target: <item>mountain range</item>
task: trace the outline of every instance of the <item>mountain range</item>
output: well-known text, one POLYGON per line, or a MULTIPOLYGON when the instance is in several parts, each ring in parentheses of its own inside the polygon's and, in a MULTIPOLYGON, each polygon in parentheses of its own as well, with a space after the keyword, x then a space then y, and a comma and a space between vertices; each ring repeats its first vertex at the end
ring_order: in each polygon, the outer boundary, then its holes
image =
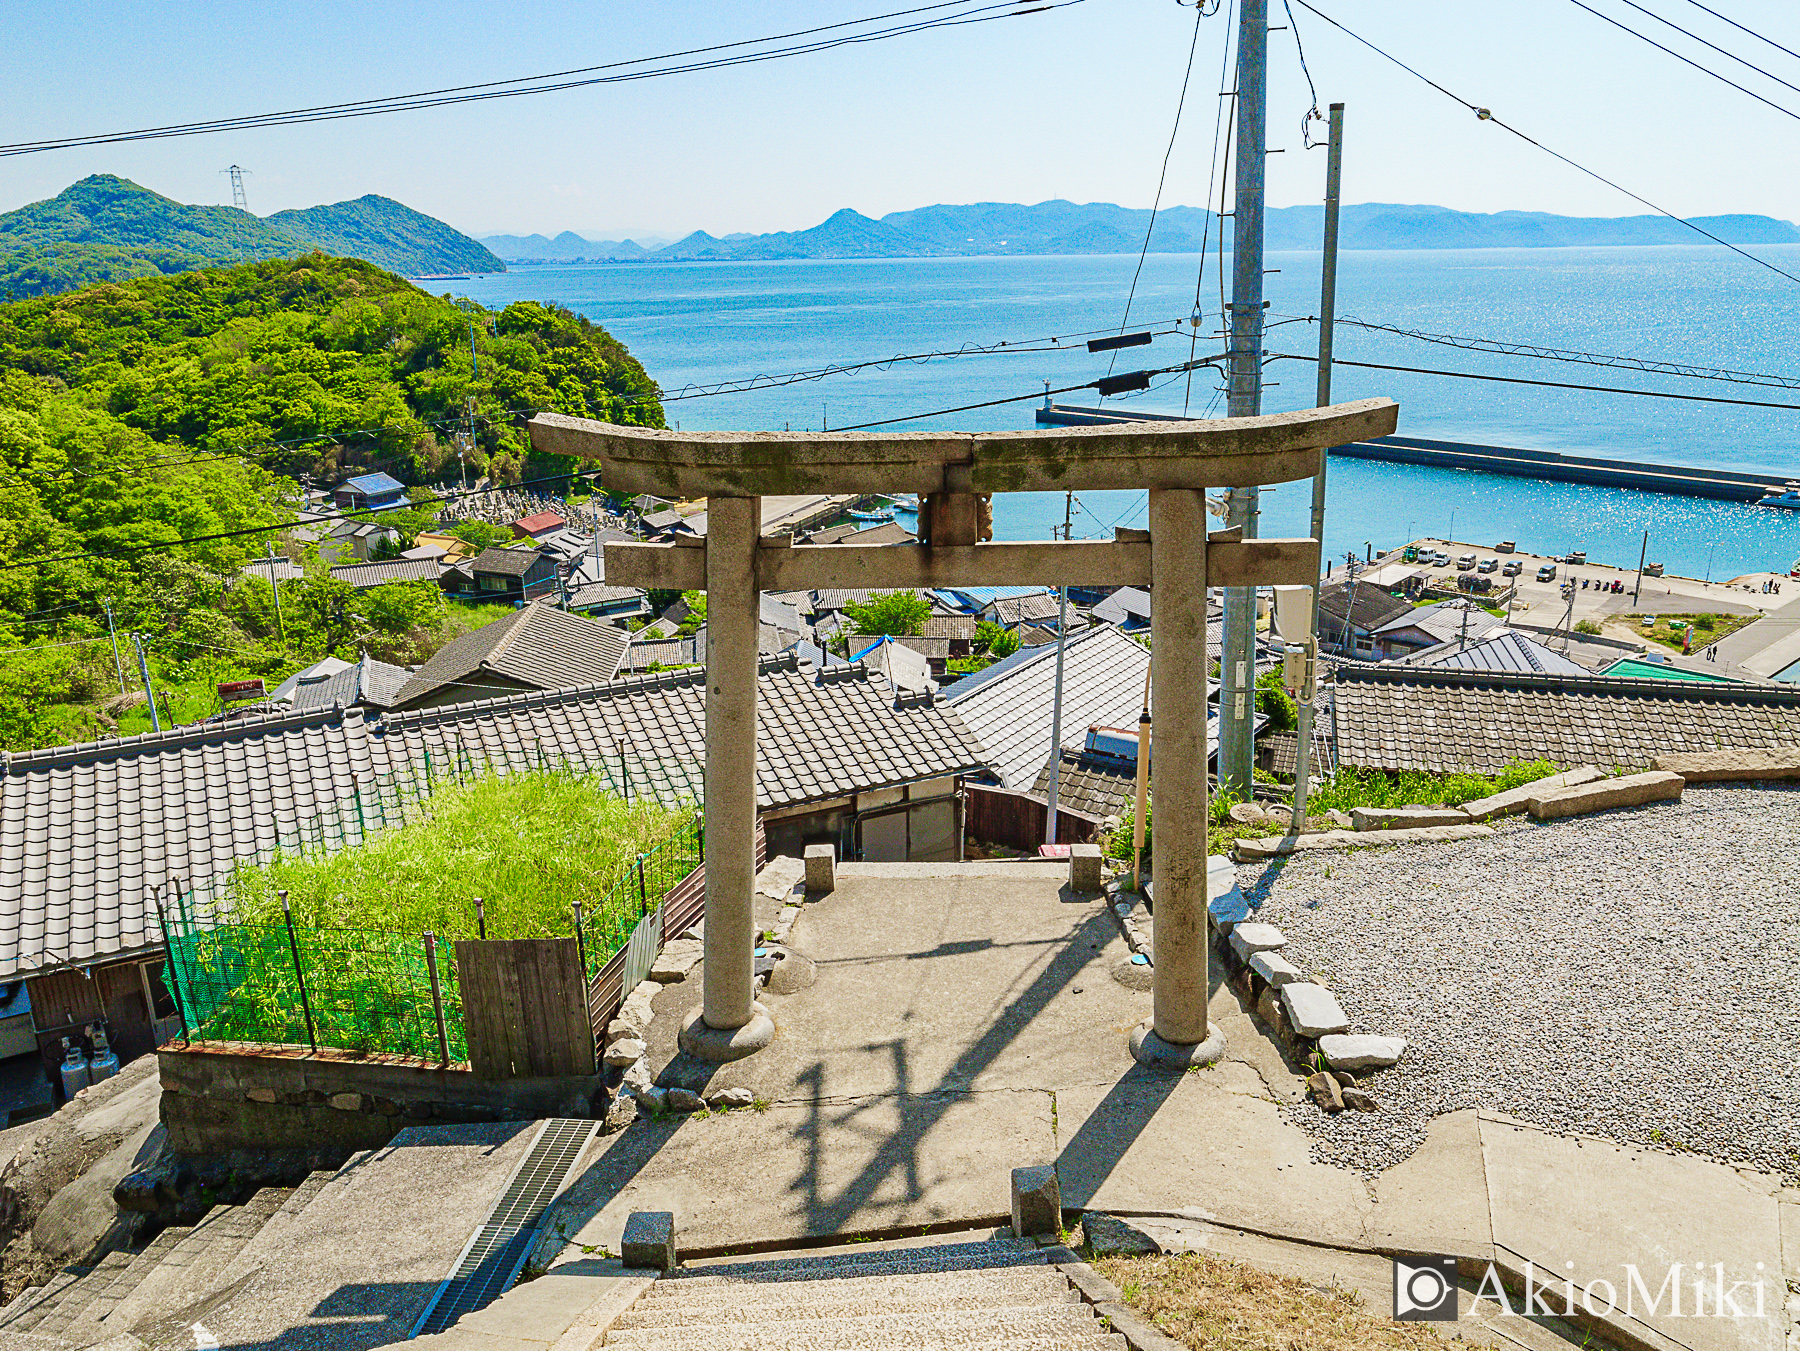
POLYGON ((505 271, 505 264, 480 244, 438 220, 379 195, 260 217, 234 207, 182 204, 115 175, 95 175, 79 181, 57 196, 0 216, 0 296, 17 298, 66 291, 98 283, 318 252, 360 259, 401 275, 505 271))
MULTIPOLYGON (((654 250, 632 241, 587 240, 576 233, 486 236, 480 241, 508 262, 649 261, 744 261, 1034 254, 1130 254, 1143 247, 1151 212, 1108 204, 1054 200, 1031 205, 993 203, 930 206, 871 218, 846 207, 808 230, 716 237, 701 230, 654 250)), ((1681 222, 1663 216, 1571 217, 1538 212, 1469 213, 1431 205, 1364 203, 1341 208, 1340 248, 1358 250, 1451 249, 1510 247, 1636 246, 1705 242, 1681 222)), ((1205 208, 1178 206, 1159 211, 1148 247, 1156 253, 1193 253, 1204 247, 1230 247, 1230 223, 1205 208)), ((1800 227, 1760 214, 1695 217, 1692 223, 1737 246, 1800 242, 1800 227)), ((1266 247, 1272 250, 1316 250, 1322 233, 1323 206, 1273 208, 1266 213, 1266 247)))

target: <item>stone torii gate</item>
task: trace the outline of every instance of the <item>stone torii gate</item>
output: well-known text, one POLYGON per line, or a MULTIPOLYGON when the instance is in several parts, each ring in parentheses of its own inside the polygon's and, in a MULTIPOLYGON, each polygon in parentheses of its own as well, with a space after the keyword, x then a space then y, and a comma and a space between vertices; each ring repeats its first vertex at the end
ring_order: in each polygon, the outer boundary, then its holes
POLYGON ((1273 416, 991 433, 675 433, 540 413, 529 424, 534 447, 542 453, 597 459, 608 490, 708 500, 706 537, 673 544, 607 543, 604 572, 610 585, 707 591, 705 809, 707 837, 703 1006, 681 1031, 682 1048, 712 1062, 741 1058, 769 1044, 774 1025, 753 994, 753 920, 759 592, 818 589, 921 589, 962 585, 1128 585, 1153 588, 1152 694, 1155 717, 1153 870, 1157 887, 1153 1017, 1132 1034, 1132 1052, 1142 1062, 1176 1067, 1210 1062, 1223 1053, 1223 1038, 1207 1021, 1207 586, 1318 585, 1319 540, 1245 539, 1240 529, 1207 534, 1205 490, 1286 482, 1313 477, 1327 447, 1393 433, 1399 410, 1391 399, 1372 399, 1273 416), (917 546, 794 545, 788 537, 760 537, 761 495, 919 493, 922 542, 917 546), (992 543, 989 495, 996 491, 1149 489, 1149 530, 1120 530, 1113 541, 992 543))

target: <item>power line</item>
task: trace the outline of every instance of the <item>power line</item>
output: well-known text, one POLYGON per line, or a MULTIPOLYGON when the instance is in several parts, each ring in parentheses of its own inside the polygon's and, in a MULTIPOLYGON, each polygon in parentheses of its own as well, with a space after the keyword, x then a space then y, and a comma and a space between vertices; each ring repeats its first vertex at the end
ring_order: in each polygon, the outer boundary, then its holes
POLYGON ((1788 55, 1800 58, 1800 52, 1796 52, 1776 42, 1757 31, 1740 24, 1697 0, 1687 1, 1708 14, 1788 55))
POLYGON ((70 148, 356 118, 635 81, 764 62, 922 32, 1044 12, 1080 4, 1084 0, 1052 0, 1022 5, 1019 0, 1004 0, 862 33, 852 33, 776 48, 640 70, 622 69, 735 48, 763 46, 774 42, 967 5, 968 0, 944 0, 938 3, 790 33, 551 73, 364 100, 162 126, 0 145, 0 157, 70 148), (577 80, 564 76, 587 75, 577 80))
MULTIPOLYGON (((1596 9, 1580 0, 1569 0, 1577 7, 1607 22, 1653 47, 1731 87, 1763 104, 1796 120, 1800 120, 1800 114, 1769 99, 1717 72, 1697 61, 1659 42, 1619 20, 1596 9)), ((1772 79, 1778 79, 1755 66, 1750 66, 1772 79)), ((1677 31, 1686 32, 1678 26, 1671 24, 1677 31)), ((1778 83, 1787 84, 1786 81, 1777 80, 1778 83)), ((1705 43, 1705 39, 1695 39, 1705 43)), ((1789 89, 1796 87, 1788 84, 1789 89)), ((1642 8, 1633 4, 1633 8, 1642 8)), ((1704 44, 1712 48, 1711 43, 1704 44)), ((1629 4, 1632 0, 1624 0, 1629 4)), ((1715 47, 1714 50, 1724 50, 1715 47)))
POLYGON ((1800 277, 1731 243, 1701 226, 1674 213, 1544 144, 1495 116, 1491 110, 1469 102, 1332 18, 1307 0, 1295 1, 1338 30, 1475 114, 1479 120, 1488 122, 1582 173, 1760 266, 1800 284, 1800 277))
MULTIPOLYGON (((1221 211, 1223 206, 1224 176, 1219 157, 1221 129, 1227 122, 1227 109, 1235 110, 1235 98, 1229 105, 1225 101, 1229 96, 1221 90, 1215 108, 1214 138, 1209 157, 1207 191, 1207 207, 1204 213, 1203 236, 1197 269, 1196 284, 1190 328, 1190 360, 1196 353, 1207 257, 1215 217, 1210 207, 1212 181, 1215 175, 1219 175, 1221 190, 1221 211)), ((1226 8, 1225 39, 1222 45, 1219 85, 1223 85, 1229 68, 1233 30, 1231 22, 1235 5, 1230 3, 1226 8)), ((1191 404, 1192 374, 1187 377, 1183 409, 1185 416, 1191 404)), ((1222 272, 1223 216, 1217 218, 1221 251, 1221 288, 1222 272)), ((1221 295, 1221 312, 1223 316, 1223 295, 1221 295)))
POLYGON ((1800 92, 1800 85, 1793 84, 1767 70, 1683 27, 1632 0, 1621 0, 1632 8, 1740 64, 1793 91, 1800 92))
MULTIPOLYGON (((1452 371, 1349 360, 1334 356, 1333 364, 1388 371, 1591 392, 1598 392, 1703 403, 1786 410, 1800 412, 1800 404, 1738 399, 1723 397, 1583 384, 1470 372, 1452 371)), ((1286 359, 1316 362, 1319 358, 1303 354, 1270 353, 1269 360, 1286 359)))

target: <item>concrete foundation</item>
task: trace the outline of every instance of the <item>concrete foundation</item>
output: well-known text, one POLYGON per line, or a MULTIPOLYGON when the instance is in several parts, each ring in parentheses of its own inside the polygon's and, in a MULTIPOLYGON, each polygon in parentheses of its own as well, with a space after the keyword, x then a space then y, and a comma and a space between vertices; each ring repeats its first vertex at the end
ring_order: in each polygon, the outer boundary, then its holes
POLYGON ((408 1126, 532 1120, 547 1117, 588 1117, 604 1111, 606 1094, 600 1076, 482 1081, 469 1071, 398 1056, 357 1056, 350 1052, 230 1043, 196 1043, 166 1047, 158 1052, 162 1091, 161 1115, 172 1148, 181 1155, 207 1155, 233 1150, 351 1152, 384 1146, 408 1126))

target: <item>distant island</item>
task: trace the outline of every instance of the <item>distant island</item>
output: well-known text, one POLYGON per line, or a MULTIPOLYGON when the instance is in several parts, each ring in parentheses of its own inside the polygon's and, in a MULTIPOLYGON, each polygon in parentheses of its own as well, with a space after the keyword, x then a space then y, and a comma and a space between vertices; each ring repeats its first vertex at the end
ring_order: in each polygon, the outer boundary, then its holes
POLYGON ((234 207, 183 204, 115 175, 94 175, 77 182, 57 196, 0 216, 0 300, 72 291, 90 285, 319 252, 359 259, 396 273, 411 275, 505 271, 505 263, 476 241, 440 221, 379 195, 260 217, 234 207))
MULTIPOLYGON (((741 261, 1059 254, 1080 255, 1135 253, 1142 247, 1150 212, 1107 204, 1054 200, 1031 205, 995 203, 937 205, 870 218, 846 207, 808 230, 715 237, 701 230, 654 250, 632 241, 589 240, 575 233, 485 236, 480 241, 502 259, 514 263, 741 261)), ((1357 250, 1449 249, 1692 244, 1705 242, 1679 222, 1656 214, 1614 218, 1571 217, 1535 212, 1468 213, 1437 206, 1367 203, 1342 208, 1340 247, 1357 250)), ((1154 253, 1190 253, 1218 246, 1221 227, 1230 248, 1230 225, 1205 208, 1178 206, 1158 212, 1149 248, 1154 253)), ((1760 214, 1695 217, 1693 223, 1739 246, 1800 242, 1800 227, 1760 214)), ((1266 215, 1266 246, 1273 250, 1317 250, 1322 229, 1322 206, 1272 208, 1266 215)))

